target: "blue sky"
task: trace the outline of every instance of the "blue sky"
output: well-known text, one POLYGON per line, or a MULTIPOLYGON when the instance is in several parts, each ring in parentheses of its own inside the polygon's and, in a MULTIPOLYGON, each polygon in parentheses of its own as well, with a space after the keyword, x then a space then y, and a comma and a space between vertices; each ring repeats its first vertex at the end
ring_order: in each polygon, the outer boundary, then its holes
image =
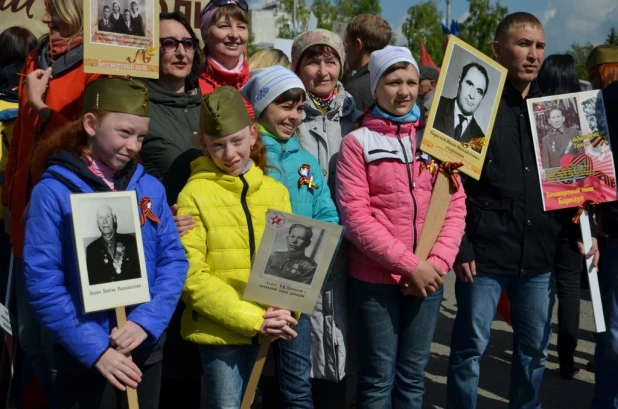
MULTIPOLYGON (((603 42, 612 25, 618 29, 618 0, 501 0, 502 4, 508 7, 509 12, 526 11, 536 15, 542 22, 545 28, 547 47, 546 55, 563 52, 574 42, 584 43, 588 41, 596 45, 603 42)), ((421 2, 421 0, 381 0, 382 15, 391 25, 401 41, 401 26, 407 14, 408 7, 421 2)), ((465 0, 452 0, 452 18, 459 19, 465 16, 469 3, 465 0)), ((446 0, 434 0, 444 16, 446 12, 446 0)), ((250 0, 251 4, 261 3, 266 0, 250 0)), ((313 0, 306 0, 309 5, 313 0)), ((493 4, 496 0, 491 0, 493 4)))

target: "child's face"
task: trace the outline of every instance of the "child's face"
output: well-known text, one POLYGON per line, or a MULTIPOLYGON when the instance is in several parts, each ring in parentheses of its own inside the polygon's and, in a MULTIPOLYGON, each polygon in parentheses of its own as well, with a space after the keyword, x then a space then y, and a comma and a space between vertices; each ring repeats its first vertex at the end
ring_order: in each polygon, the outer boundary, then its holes
POLYGON ((304 101, 302 100, 298 102, 289 101, 278 104, 274 102, 268 105, 266 109, 262 113, 260 117, 260 123, 270 132, 282 140, 286 140, 290 139, 297 129, 297 128, 302 121, 302 116, 304 109, 304 101))
POLYGON ((387 75, 384 75, 378 82, 376 89, 376 101, 382 109, 396 116, 402 116, 408 114, 415 104, 418 94, 418 86, 419 82, 418 73, 415 67, 411 64, 405 69, 399 69, 394 71, 387 75))
POLYGON ((83 123, 85 130, 89 134, 88 141, 88 146, 94 159, 102 162, 114 170, 120 170, 140 151, 144 139, 148 131, 149 118, 123 113, 109 113, 101 118, 98 118, 90 112, 84 115, 83 123))
POLYGON ((256 143, 257 137, 257 131, 254 125, 250 125, 239 131, 224 137, 215 137, 204 134, 201 139, 205 154, 211 157, 216 166, 224 172, 230 175, 235 176, 242 174, 250 160, 251 147, 256 143))

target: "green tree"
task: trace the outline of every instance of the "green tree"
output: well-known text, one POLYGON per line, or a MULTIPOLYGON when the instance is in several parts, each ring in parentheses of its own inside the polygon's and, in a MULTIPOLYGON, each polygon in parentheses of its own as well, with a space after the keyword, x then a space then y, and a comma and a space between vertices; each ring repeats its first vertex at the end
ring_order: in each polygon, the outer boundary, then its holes
POLYGON ((618 45, 618 33, 617 33, 615 28, 613 27, 611 27, 610 31, 606 38, 605 43, 605 44, 612 45, 618 45))
POLYGON ((300 26, 299 30, 296 34, 300 34, 306 28, 310 15, 310 11, 306 4, 306 0, 282 0, 282 5, 283 11, 287 13, 290 17, 282 16, 277 19, 278 31, 278 38, 293 39, 294 37, 291 27, 294 5, 294 1, 296 1, 296 24, 300 26))
POLYGON ((336 16, 335 20, 342 21, 348 21, 352 18, 357 15, 368 13, 373 14, 380 15, 381 11, 380 0, 336 0, 336 16))
POLYGON ((593 49, 594 45, 589 42, 585 44, 573 43, 566 52, 574 57, 578 76, 581 79, 587 80, 587 76, 586 61, 590 53, 593 49))
POLYGON ((493 56, 491 46, 498 24, 508 13, 508 8, 504 6, 498 1, 492 6, 490 0, 469 0, 469 15, 465 22, 461 25, 461 38, 474 47, 488 56, 493 56))
POLYGON ((440 65, 444 55, 443 33, 439 22, 442 18, 442 14, 438 9, 436 3, 430 0, 427 0, 419 4, 413 6, 408 9, 408 15, 405 20, 402 27, 402 32, 407 41, 407 46, 418 59, 420 56, 420 39, 422 38, 426 49, 436 64, 440 65))
POLYGON ((318 21, 318 28, 326 29, 327 30, 331 30, 334 22, 337 18, 337 11, 335 5, 329 0, 314 0, 311 6, 311 11, 316 17, 318 21))

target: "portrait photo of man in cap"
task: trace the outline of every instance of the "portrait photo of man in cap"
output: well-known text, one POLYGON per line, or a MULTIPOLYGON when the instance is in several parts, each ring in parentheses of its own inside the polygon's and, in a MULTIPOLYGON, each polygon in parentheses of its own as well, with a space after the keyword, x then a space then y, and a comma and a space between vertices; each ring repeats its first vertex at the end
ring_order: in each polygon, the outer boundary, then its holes
MULTIPOLYGON (((287 251, 277 251, 273 252, 269 259, 265 269, 265 274, 271 276, 304 284, 310 285, 316 272, 317 264, 314 259, 306 255, 306 249, 311 245, 313 236, 313 231, 311 227, 296 223, 290 225, 286 235, 285 240, 287 247, 287 251)), ((280 232, 284 232, 283 228, 280 232)))

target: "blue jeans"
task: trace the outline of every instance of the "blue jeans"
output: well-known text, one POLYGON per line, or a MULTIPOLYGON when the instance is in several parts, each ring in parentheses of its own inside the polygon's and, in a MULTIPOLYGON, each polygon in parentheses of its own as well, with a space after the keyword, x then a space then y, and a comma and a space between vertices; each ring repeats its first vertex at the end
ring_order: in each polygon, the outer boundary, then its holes
POLYGON ((617 397, 618 391, 618 240, 608 238, 607 247, 599 271, 599 281, 606 327, 606 332, 597 334, 595 353, 595 394, 592 405, 592 409, 618 409, 618 401, 617 397))
POLYGON ((312 395, 310 373, 311 375, 311 325, 310 318, 307 314, 302 314, 297 325, 294 329, 297 333, 297 337, 290 341, 280 339, 274 342, 272 346, 274 350, 276 371, 285 409, 314 409, 312 395))
POLYGON ((555 293, 553 272, 534 276, 514 276, 478 273, 471 285, 457 280, 455 290, 457 305, 457 313, 452 333, 447 384, 447 409, 475 409, 477 401, 477 393, 480 368, 479 362, 489 342, 492 322, 495 316, 499 298, 504 289, 508 291, 511 307, 510 312, 513 330, 513 351, 510 378, 509 409, 532 409, 541 407, 538 395, 548 353, 547 349, 551 338, 551 322, 555 293))
POLYGON ((236 409, 240 408, 245 390, 260 348, 259 343, 249 345, 200 345, 199 347, 204 373, 205 395, 205 401, 207 409, 236 409))
POLYGON ((18 338, 25 357, 23 365, 20 393, 21 398, 26 391, 31 380, 27 375, 32 373, 26 369, 26 365, 30 364, 48 401, 48 406, 52 409, 56 408, 56 398, 54 382, 56 374, 56 370, 53 361, 53 345, 47 333, 36 318, 33 310, 28 301, 24 279, 24 264, 22 259, 14 258, 15 297, 17 314, 18 338))
POLYGON ((356 339, 359 364, 356 405, 360 409, 422 409, 424 389, 424 370, 429 359, 432 339, 439 315, 443 292, 442 287, 435 293, 425 298, 401 295, 401 287, 394 285, 373 284, 350 278, 350 298, 352 302, 352 312, 356 327, 356 339))

